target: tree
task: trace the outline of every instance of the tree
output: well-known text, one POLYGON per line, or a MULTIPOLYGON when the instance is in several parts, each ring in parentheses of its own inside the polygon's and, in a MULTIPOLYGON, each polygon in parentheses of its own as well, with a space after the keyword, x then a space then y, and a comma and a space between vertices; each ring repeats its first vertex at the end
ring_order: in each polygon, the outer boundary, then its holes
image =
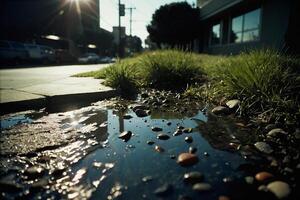
POLYGON ((198 8, 193 8, 186 2, 178 2, 161 6, 158 10, 156 10, 152 17, 152 21, 150 23, 147 27, 151 41, 156 43, 159 48, 163 45, 167 45, 173 48, 173 47, 186 48, 195 39, 196 39, 200 32, 200 12, 198 8))

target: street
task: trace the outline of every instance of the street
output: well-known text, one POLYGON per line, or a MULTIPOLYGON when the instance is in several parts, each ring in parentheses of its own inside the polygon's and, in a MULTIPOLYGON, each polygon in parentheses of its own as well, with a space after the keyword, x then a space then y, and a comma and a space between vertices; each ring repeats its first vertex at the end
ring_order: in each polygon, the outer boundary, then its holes
POLYGON ((100 69, 109 65, 105 64, 98 64, 96 65, 78 65, 62 66, 40 67, 25 68, 13 69, 0 69, 0 82, 1 94, 0 99, 2 103, 42 98, 46 96, 52 96, 69 94, 90 93, 110 89, 106 87, 99 84, 104 80, 98 80, 90 78, 80 78, 70 77, 70 76, 78 73, 96 70, 100 69))

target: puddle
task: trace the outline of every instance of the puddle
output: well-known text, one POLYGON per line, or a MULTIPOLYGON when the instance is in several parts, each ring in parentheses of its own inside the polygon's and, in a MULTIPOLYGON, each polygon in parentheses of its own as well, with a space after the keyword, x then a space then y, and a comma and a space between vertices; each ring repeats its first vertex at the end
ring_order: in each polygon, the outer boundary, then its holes
MULTIPOLYGON (((240 166, 247 165, 248 161, 235 151, 228 151, 211 142, 206 132, 203 136, 201 131, 209 121, 203 113, 197 112, 191 116, 184 116, 179 113, 169 113, 153 112, 150 116, 139 118, 130 110, 122 113, 111 109, 97 109, 97 106, 76 111, 57 114, 49 116, 56 119, 61 134, 67 134, 70 130, 77 134, 76 139, 66 145, 52 149, 45 148, 30 157, 18 156, 11 158, 1 157, 0 185, 2 198, 9 199, 19 198, 36 199, 126 199, 160 199, 153 193, 156 189, 165 184, 171 184, 173 189, 165 195, 163 199, 176 199, 183 194, 193 199, 218 199, 219 195, 231 195, 245 185, 244 177, 247 173, 239 170, 240 166), (204 176, 204 182, 212 185, 212 191, 200 193, 192 190, 192 185, 184 183, 183 178, 184 174, 192 171, 201 172, 204 176), (190 147, 197 148, 196 154, 200 161, 191 167, 182 167, 176 161, 178 154, 188 152, 190 147), (151 127, 160 127, 164 133, 171 137, 167 140, 156 139, 159 133, 151 131, 151 127), (174 136, 173 134, 179 125, 188 128, 192 128, 192 132, 174 136), (126 143, 117 136, 124 131, 132 131, 132 136, 126 143), (28 166, 40 166, 43 173, 35 171, 28 171, 28 166), (158 152, 154 149, 156 145, 164 149, 164 152, 158 152), (188 143, 184 140, 188 136, 192 137, 193 142, 188 143), (123 115, 132 115, 132 119, 123 119, 123 115), (153 141, 154 145, 148 145, 149 141, 153 141)), ((7 128, 19 123, 3 121, 2 123, 7 128)), ((30 119, 23 116, 24 120, 22 123, 32 123, 30 119)), ((229 135, 230 140, 236 141, 235 137, 229 135)), ((228 139, 223 142, 228 144, 228 139)))

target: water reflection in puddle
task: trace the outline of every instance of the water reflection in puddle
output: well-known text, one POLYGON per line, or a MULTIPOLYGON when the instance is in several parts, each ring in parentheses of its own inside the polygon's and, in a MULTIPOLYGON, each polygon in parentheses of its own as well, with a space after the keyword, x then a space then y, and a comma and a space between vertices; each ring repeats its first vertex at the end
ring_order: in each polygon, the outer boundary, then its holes
MULTIPOLYGON (((174 188, 164 199, 176 199, 181 195, 187 195, 193 198, 216 199, 220 195, 229 193, 224 185, 224 180, 238 180, 244 175, 236 170, 245 160, 236 153, 215 149, 199 132, 201 123, 207 123, 207 118, 200 112, 193 116, 189 117, 174 113, 154 113, 147 117, 139 118, 131 111, 120 113, 114 110, 88 109, 77 112, 69 112, 57 116, 64 116, 60 123, 62 132, 74 129, 80 136, 76 141, 66 146, 53 150, 44 151, 27 163, 36 163, 48 170, 49 172, 38 178, 37 182, 41 180, 50 180, 38 192, 34 191, 27 194, 23 191, 20 196, 49 198, 58 199, 62 198, 75 199, 154 199, 158 197, 152 192, 164 184, 171 184, 174 188), (183 174, 193 171, 198 171, 204 174, 204 182, 212 185, 213 191, 200 194, 192 190, 192 186, 183 182, 183 174), (188 152, 191 147, 197 150, 196 154, 199 158, 199 162, 191 167, 183 167, 176 163, 176 158, 180 153, 188 152), (193 132, 172 136, 179 125, 188 128, 192 128, 193 132), (122 131, 131 131, 132 135, 129 141, 125 142, 118 137, 122 131), (158 140, 157 135, 162 132, 171 138, 167 140, 158 140), (163 130, 159 132, 153 132, 150 127, 159 127, 163 130), (193 142, 189 143, 184 141, 187 136, 193 137, 193 142), (156 145, 166 150, 160 153, 155 150, 156 145), (130 115, 134 118, 126 119, 119 116, 130 115), (155 142, 151 146, 149 141, 155 142)), ((29 187, 27 181, 20 181, 25 189, 29 187)))

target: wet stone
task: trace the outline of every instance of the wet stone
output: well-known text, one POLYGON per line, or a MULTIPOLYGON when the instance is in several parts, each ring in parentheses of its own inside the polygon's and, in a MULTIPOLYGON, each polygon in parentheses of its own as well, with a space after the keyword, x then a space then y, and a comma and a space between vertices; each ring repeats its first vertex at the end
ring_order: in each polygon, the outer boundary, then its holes
POLYGON ((271 146, 264 142, 256 142, 254 145, 258 150, 262 152, 267 154, 271 154, 273 152, 273 148, 272 150, 271 146))
POLYGON ((123 119, 129 119, 134 118, 130 115, 125 115, 124 114, 123 119))
POLYGON ((197 148, 193 147, 189 147, 189 153, 192 153, 193 154, 197 152, 197 148))
POLYGON ((193 190, 200 192, 206 192, 211 190, 211 185, 207 183, 195 183, 197 184, 193 185, 193 190))
POLYGON ((180 164, 182 166, 190 166, 196 164, 198 162, 198 158, 195 154, 187 153, 182 153, 178 156, 177 163, 180 164))
POLYGON ((274 177, 273 174, 272 174, 268 172, 260 172, 255 175, 255 179, 258 181, 264 181, 273 177, 274 177))
POLYGON ((118 137, 126 142, 131 138, 132 134, 132 132, 130 131, 125 131, 121 133, 118 137))
POLYGON ((167 122, 167 124, 169 127, 172 123, 171 122, 167 122))
POLYGON ((171 193, 173 189, 172 185, 169 184, 165 184, 155 190, 154 193, 155 195, 160 196, 167 196, 171 193))
POLYGON ((163 133, 161 133, 157 135, 157 139, 164 140, 168 140, 170 137, 167 135, 163 133))
POLYGON ((151 130, 155 132, 163 131, 162 130, 162 128, 158 127, 151 127, 151 130))
POLYGON ((186 138, 185 136, 185 141, 188 143, 192 143, 193 142, 193 138, 191 136, 187 136, 186 138))
POLYGON ((194 130, 191 128, 186 128, 182 130, 184 131, 182 132, 186 133, 190 133, 194 130))
POLYGON ((204 154, 204 156, 208 157, 209 155, 209 153, 207 152, 202 153, 204 154))
POLYGON ((145 110, 139 109, 138 108, 135 112, 135 114, 139 117, 144 117, 148 116, 148 114, 145 110))
POLYGON ((192 184, 199 183, 203 181, 204 177, 202 173, 196 171, 192 171, 194 172, 191 172, 184 174, 184 182, 192 184))
POLYGON ((253 184, 254 180, 254 177, 250 176, 246 176, 245 178, 245 182, 249 184, 253 184))
POLYGON ((217 115, 223 115, 221 114, 225 115, 230 113, 230 112, 229 108, 222 106, 219 106, 215 107, 213 110, 212 108, 212 113, 216 114, 217 115))
POLYGON ((230 200, 230 198, 226 196, 222 195, 218 197, 218 200, 230 200))
POLYGON ((108 126, 108 122, 106 121, 99 125, 100 128, 104 128, 108 126))
POLYGON ((27 168, 24 173, 24 176, 25 174, 28 178, 29 179, 35 179, 39 177, 42 177, 44 175, 45 171, 42 167, 38 166, 34 166, 27 168))
POLYGON ((148 146, 149 145, 152 145, 156 142, 151 141, 147 141, 148 146))
POLYGON ((146 106, 138 104, 132 104, 134 105, 130 105, 129 108, 131 108, 135 113, 137 109, 143 110, 147 109, 146 106))
POLYGON ((185 128, 182 126, 178 126, 177 129, 182 130, 185 128))
POLYGON ((286 198, 290 195, 291 191, 289 184, 286 183, 281 181, 275 181, 273 182, 272 182, 267 185, 267 189, 275 195, 278 199, 282 199, 286 198))
POLYGON ((192 200, 192 198, 188 196, 182 195, 181 194, 178 198, 178 200, 192 200))
POLYGON ((179 129, 177 130, 173 133, 173 136, 177 136, 182 134, 183 133, 182 130, 179 129))
POLYGON ((161 147, 157 145, 155 147, 155 151, 159 152, 160 153, 164 152, 165 151, 164 148, 161 147))
POLYGON ((175 159, 177 157, 174 155, 170 155, 171 160, 172 159, 175 159))
POLYGON ((146 176, 142 178, 142 181, 145 182, 145 183, 153 180, 152 176, 146 176))

